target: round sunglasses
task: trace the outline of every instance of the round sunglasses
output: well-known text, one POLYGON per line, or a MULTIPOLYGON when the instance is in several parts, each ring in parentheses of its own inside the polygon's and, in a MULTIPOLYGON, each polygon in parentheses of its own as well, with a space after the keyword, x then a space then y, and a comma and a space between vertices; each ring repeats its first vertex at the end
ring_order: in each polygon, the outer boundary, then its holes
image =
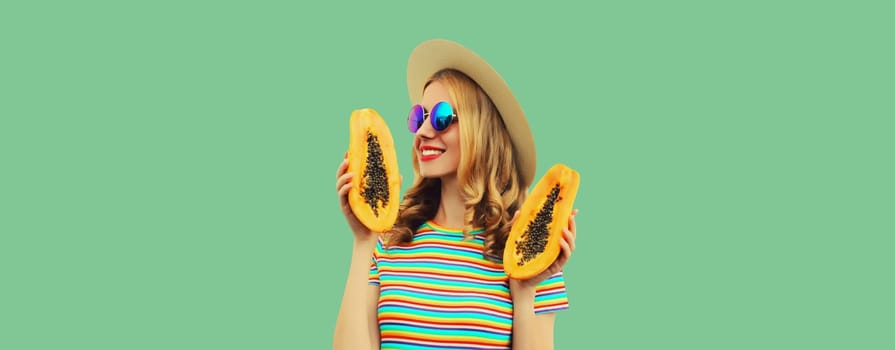
POLYGON ((408 128, 412 133, 416 133, 428 117, 433 129, 440 132, 448 128, 453 122, 459 120, 451 105, 446 101, 441 101, 434 105, 431 112, 427 112, 421 105, 417 104, 412 107, 408 118, 408 128))

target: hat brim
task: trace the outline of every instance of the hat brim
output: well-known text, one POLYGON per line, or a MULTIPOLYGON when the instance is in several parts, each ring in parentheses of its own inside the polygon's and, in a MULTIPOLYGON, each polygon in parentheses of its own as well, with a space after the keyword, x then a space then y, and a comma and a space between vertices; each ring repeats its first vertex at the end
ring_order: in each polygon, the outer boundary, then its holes
POLYGON ((422 42, 411 52, 407 67, 407 80, 409 97, 412 104, 419 104, 423 94, 424 86, 435 73, 444 69, 454 69, 464 73, 477 83, 490 98, 501 115, 512 141, 515 153, 514 155, 522 177, 523 187, 528 187, 532 182, 536 167, 536 153, 532 133, 523 110, 505 81, 491 65, 477 54, 457 43, 442 39, 436 39, 422 42))

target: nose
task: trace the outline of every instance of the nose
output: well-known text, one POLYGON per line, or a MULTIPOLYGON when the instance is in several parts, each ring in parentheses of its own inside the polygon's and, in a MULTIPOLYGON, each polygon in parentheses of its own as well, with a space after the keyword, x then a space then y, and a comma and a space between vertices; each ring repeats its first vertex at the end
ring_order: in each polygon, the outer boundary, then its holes
POLYGON ((422 137, 428 139, 434 138, 437 132, 432 126, 430 121, 427 117, 419 128, 416 133, 417 136, 422 137))

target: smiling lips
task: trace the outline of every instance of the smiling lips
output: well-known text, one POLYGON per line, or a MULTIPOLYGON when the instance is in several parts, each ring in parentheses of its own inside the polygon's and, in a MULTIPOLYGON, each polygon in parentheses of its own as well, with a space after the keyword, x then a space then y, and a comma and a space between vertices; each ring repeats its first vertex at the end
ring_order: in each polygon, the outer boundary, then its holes
POLYGON ((439 148, 428 146, 421 146, 420 149, 420 161, 427 161, 432 160, 437 158, 445 152, 445 150, 439 148))

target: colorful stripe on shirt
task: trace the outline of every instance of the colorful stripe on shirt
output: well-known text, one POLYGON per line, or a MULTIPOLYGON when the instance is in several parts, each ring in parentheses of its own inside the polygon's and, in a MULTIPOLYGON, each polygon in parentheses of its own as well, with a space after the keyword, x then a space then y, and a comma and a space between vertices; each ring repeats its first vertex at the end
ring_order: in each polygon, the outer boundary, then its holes
MULTIPOLYGON (((379 315, 381 349, 509 349, 512 329, 512 305, 507 277, 500 262, 488 261, 482 257, 484 238, 481 230, 473 231, 471 239, 464 239, 463 231, 448 229, 429 222, 419 228, 411 243, 385 248, 379 243, 374 254, 368 283, 380 286, 379 315)), ((568 309, 568 300, 561 272, 540 283, 536 290, 535 313, 540 314, 568 309)))

